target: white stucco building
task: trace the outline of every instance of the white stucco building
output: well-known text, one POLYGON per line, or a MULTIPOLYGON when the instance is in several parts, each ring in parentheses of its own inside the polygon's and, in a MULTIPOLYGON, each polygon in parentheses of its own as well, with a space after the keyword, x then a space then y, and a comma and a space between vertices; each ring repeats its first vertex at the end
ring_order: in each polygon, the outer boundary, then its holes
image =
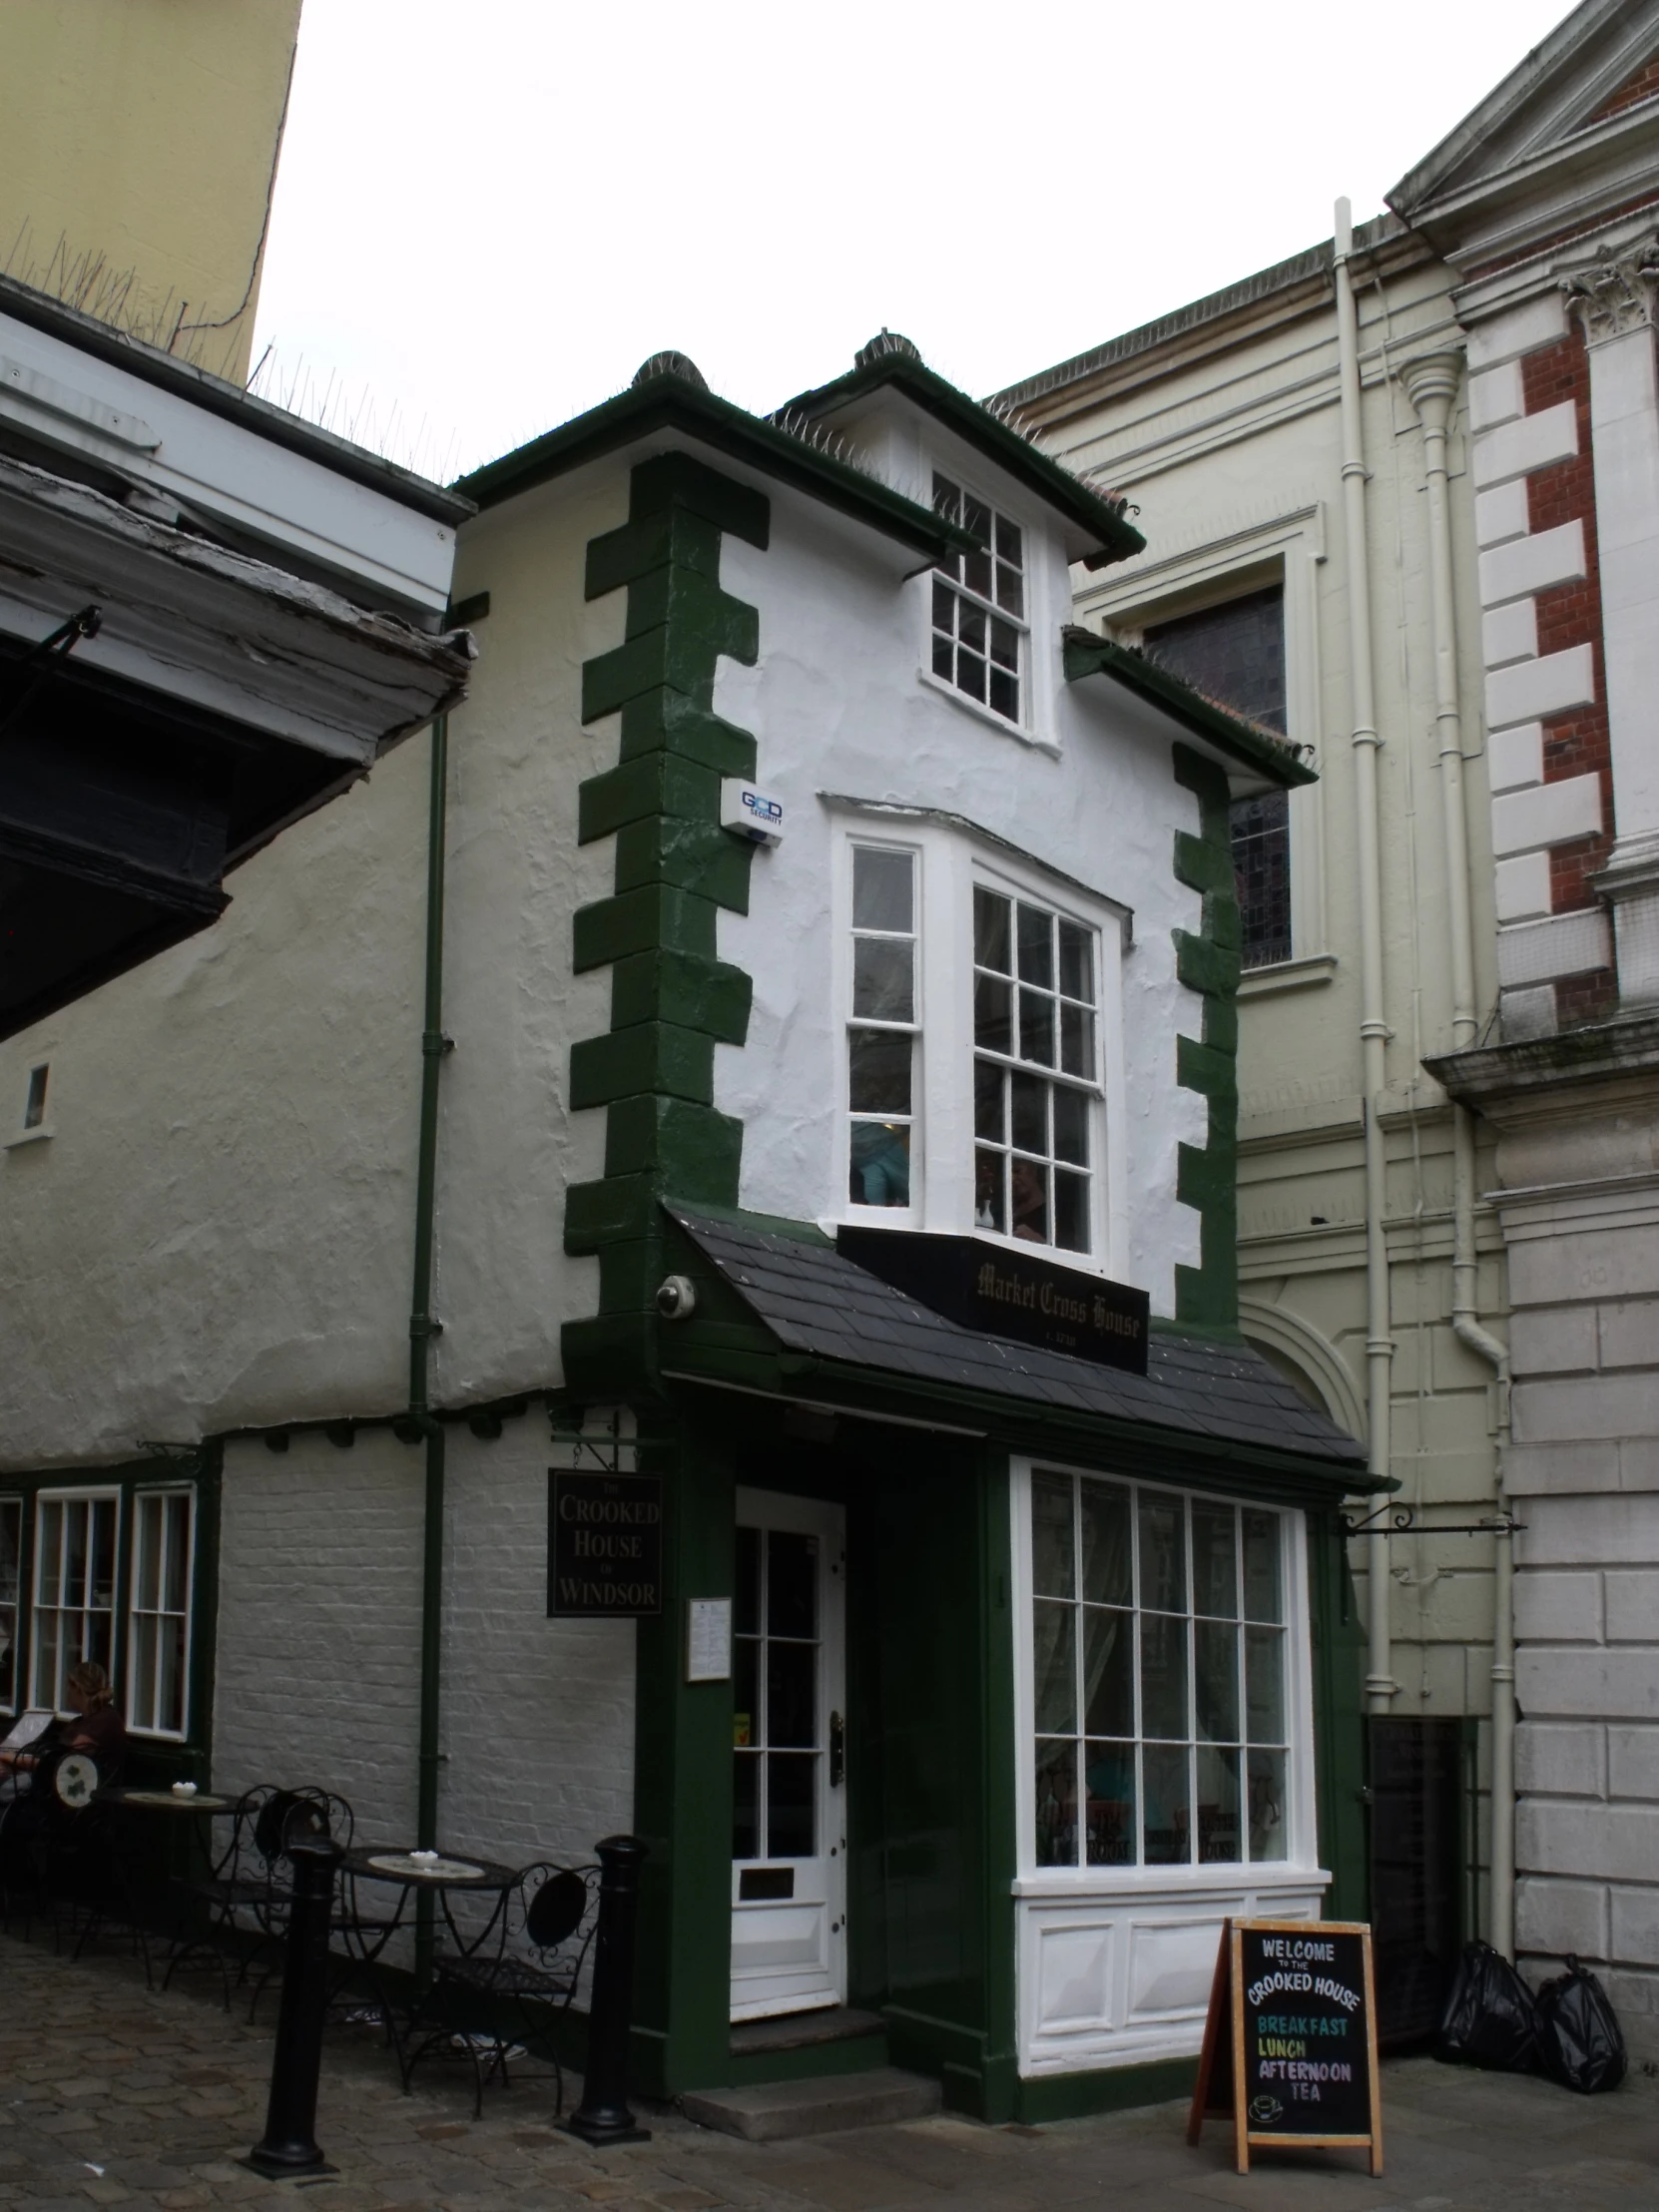
POLYGON ((470 477, 450 601, 481 645, 466 702, 339 803, 239 867, 222 921, 0 1047, 0 1100, 51 1053, 53 1133, 0 1166, 0 1284, 12 1345, 0 1371, 0 1505, 20 1558, 11 1698, 51 1699, 60 1652, 106 1650, 157 1771, 329 1784, 377 1840, 429 1837, 505 1859, 580 1855, 619 1827, 646 1840, 635 2077, 658 2093, 800 2069, 774 2023, 797 2012, 829 2068, 895 2056, 986 2115, 1068 2110, 1185 2077, 1197 2048, 1222 1917, 1250 1906, 1313 1916, 1349 1895, 1355 1872, 1355 1666, 1337 1507, 1369 1482, 1357 1445, 1242 1344, 1234 1283, 1236 917, 1227 806, 1312 781, 1294 748, 1071 622, 1070 570, 1138 553, 1124 513, 882 333, 843 376, 763 420, 720 401, 679 355, 649 361, 629 391, 470 477))

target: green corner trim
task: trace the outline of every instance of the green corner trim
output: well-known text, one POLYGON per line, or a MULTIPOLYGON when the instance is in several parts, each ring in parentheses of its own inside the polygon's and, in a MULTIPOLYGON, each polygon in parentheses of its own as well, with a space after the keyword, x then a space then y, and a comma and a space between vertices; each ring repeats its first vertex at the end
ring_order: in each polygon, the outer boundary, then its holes
POLYGON ((713 713, 714 682, 722 656, 753 665, 759 651, 759 610, 720 589, 720 552, 726 532, 764 550, 770 537, 769 499, 685 452, 670 450, 631 470, 629 520, 587 546, 586 596, 627 590, 625 642, 582 668, 583 720, 620 715, 618 759, 579 789, 582 841, 615 838, 613 894, 578 910, 573 923, 573 965, 578 972, 609 966, 613 980, 610 1028, 572 1043, 569 1098, 573 1109, 606 1109, 604 1176, 566 1194, 565 1249, 601 1259, 599 1312, 563 1332, 567 1374, 575 1386, 613 1379, 627 1338, 636 1344, 660 1273, 663 1219, 657 1200, 670 1189, 690 1204, 736 1207, 742 1126, 713 1107, 715 1047, 746 1041, 752 997, 751 978, 716 954, 717 913, 747 911, 753 848, 719 827, 721 777, 755 772, 755 739, 713 713))
POLYGON ((1064 675, 1069 683, 1096 674, 1108 676, 1172 717, 1185 729, 1232 761, 1285 788, 1315 783, 1318 775, 1291 744, 1222 707, 1135 650, 1076 626, 1064 629, 1064 675))
POLYGON ((1233 1329, 1238 1321, 1237 1222, 1238 1089, 1237 1080, 1237 994, 1241 963, 1241 926, 1233 870, 1227 775, 1218 764, 1179 744, 1172 755, 1175 783, 1197 796, 1200 808, 1200 833, 1176 832, 1174 869, 1177 879, 1202 895, 1202 931, 1175 930, 1178 980, 1204 998, 1202 1037, 1177 1037, 1177 1082, 1204 1097, 1209 1115, 1205 1146, 1178 1145, 1177 1196, 1200 1215, 1201 1265, 1176 1267, 1176 1320, 1199 1327, 1233 1329))

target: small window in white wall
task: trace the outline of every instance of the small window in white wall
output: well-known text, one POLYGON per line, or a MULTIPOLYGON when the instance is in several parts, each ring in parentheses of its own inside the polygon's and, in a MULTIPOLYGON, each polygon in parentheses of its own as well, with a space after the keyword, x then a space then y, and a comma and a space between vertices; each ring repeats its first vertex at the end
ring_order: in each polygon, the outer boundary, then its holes
POLYGON ((47 1063, 32 1068, 29 1073, 23 1118, 23 1127, 26 1132, 41 1128, 45 1122, 50 1069, 47 1063))
POLYGON ((67 1713, 66 1685, 70 1670, 87 1659, 113 1670, 118 1493, 104 1491, 42 1494, 37 1500, 32 1618, 31 1704, 67 1713))
POLYGON ((181 1737, 187 1732, 190 1594, 193 1562, 194 1490, 187 1488, 139 1492, 134 1501, 130 1613, 128 1726, 142 1732, 181 1737))
POLYGON ((1086 1475, 1038 1469, 1030 1480, 1031 1640, 1034 1801, 1033 1862, 1037 1868, 1161 1868, 1284 1861, 1288 1855, 1292 1744, 1287 1610, 1288 1526, 1282 1513, 1086 1475))
POLYGON ((937 512, 962 526, 975 540, 974 550, 949 556, 934 572, 931 601, 931 668, 936 677, 1013 724, 1021 723, 1022 669, 1026 631, 1024 536, 1020 526, 940 473, 933 474, 933 503, 937 512))
POLYGON ((1094 1245, 1094 1183, 1102 1113, 1098 1065, 1098 947, 1095 931, 1039 902, 974 885, 975 1226, 1064 1251, 1088 1253, 1094 1245))
POLYGON ((852 923, 850 1017, 847 1027, 848 1199, 855 1206, 891 1209, 910 1207, 917 1167, 915 1133, 919 1004, 916 854, 910 849, 856 843, 852 848, 852 923))

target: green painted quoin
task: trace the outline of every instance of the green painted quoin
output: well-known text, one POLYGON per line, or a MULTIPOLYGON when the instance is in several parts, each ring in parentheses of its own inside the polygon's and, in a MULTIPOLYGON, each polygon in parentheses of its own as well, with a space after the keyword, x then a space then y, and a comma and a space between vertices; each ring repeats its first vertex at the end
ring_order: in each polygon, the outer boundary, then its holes
POLYGON ((1207 1142, 1203 1148, 1179 1144, 1177 1197, 1200 1213, 1201 1265, 1176 1267, 1176 1320, 1189 1328, 1238 1330, 1237 1218, 1238 1046, 1237 995, 1242 962, 1242 928, 1231 844, 1228 784, 1224 770, 1183 745, 1172 756, 1175 781, 1199 798, 1200 833, 1176 832, 1176 879, 1203 895, 1201 931, 1175 930, 1178 980, 1203 996, 1202 1038, 1177 1037, 1178 1083, 1203 1095, 1208 1107, 1207 1142))
POLYGON ((720 781, 756 771, 756 739, 712 711, 716 668, 722 655, 752 666, 758 655, 759 612, 719 587, 720 544, 727 531, 763 551, 769 542, 770 501, 684 452, 668 452, 632 469, 629 521, 588 545, 585 589, 590 600, 627 588, 625 643, 583 665, 583 723, 621 714, 617 765, 581 785, 579 840, 616 837, 615 893, 574 916, 575 970, 612 966, 611 1029, 571 1047, 571 1106, 607 1109, 604 1176, 568 1191, 565 1249, 601 1259, 600 1313, 564 1327, 565 1368, 573 1387, 624 1392, 638 1384, 642 1328, 661 1272, 659 1195, 729 1207, 736 1206, 743 1126, 713 1105, 714 1046, 745 1042, 752 994, 751 978, 717 956, 717 910, 747 911, 753 848, 720 828, 720 781))

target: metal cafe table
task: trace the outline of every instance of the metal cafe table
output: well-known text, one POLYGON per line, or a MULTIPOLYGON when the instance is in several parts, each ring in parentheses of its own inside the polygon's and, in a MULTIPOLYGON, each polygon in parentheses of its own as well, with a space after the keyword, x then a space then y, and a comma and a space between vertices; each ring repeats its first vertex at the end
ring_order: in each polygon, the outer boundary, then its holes
MULTIPOLYGON (((92 1805, 147 1819, 168 1819, 168 1882, 179 1900, 177 1921, 169 1939, 168 1978, 191 1952, 206 1947, 190 1934, 189 1921, 195 1854, 212 1864, 211 1821, 237 1812, 236 1800, 196 1788, 109 1786, 96 1792, 92 1805)), ((145 1939, 142 1910, 128 1856, 117 1850, 112 1856, 124 1917, 139 1937, 148 1981, 152 1980, 149 1944, 145 1939)))
MULTIPOLYGON (((343 1936, 349 1961, 361 1968, 403 2071, 403 2040, 396 2029, 394 2008, 380 1966, 386 1947, 403 1927, 410 1898, 435 1893, 448 1936, 458 1954, 471 1957, 498 1930, 518 1870, 495 1862, 397 1847, 370 1847, 349 1850, 340 1861, 342 1883, 371 1882, 395 1886, 399 1892, 394 1911, 385 1919, 360 1916, 348 1906, 349 1890, 337 1908, 336 1931, 343 1936), (495 1901, 483 1922, 468 1935, 456 1922, 454 1901, 470 1896, 495 1901)), ((424 1994, 418 1991, 409 2010, 409 2028, 415 2026, 424 1994)))

